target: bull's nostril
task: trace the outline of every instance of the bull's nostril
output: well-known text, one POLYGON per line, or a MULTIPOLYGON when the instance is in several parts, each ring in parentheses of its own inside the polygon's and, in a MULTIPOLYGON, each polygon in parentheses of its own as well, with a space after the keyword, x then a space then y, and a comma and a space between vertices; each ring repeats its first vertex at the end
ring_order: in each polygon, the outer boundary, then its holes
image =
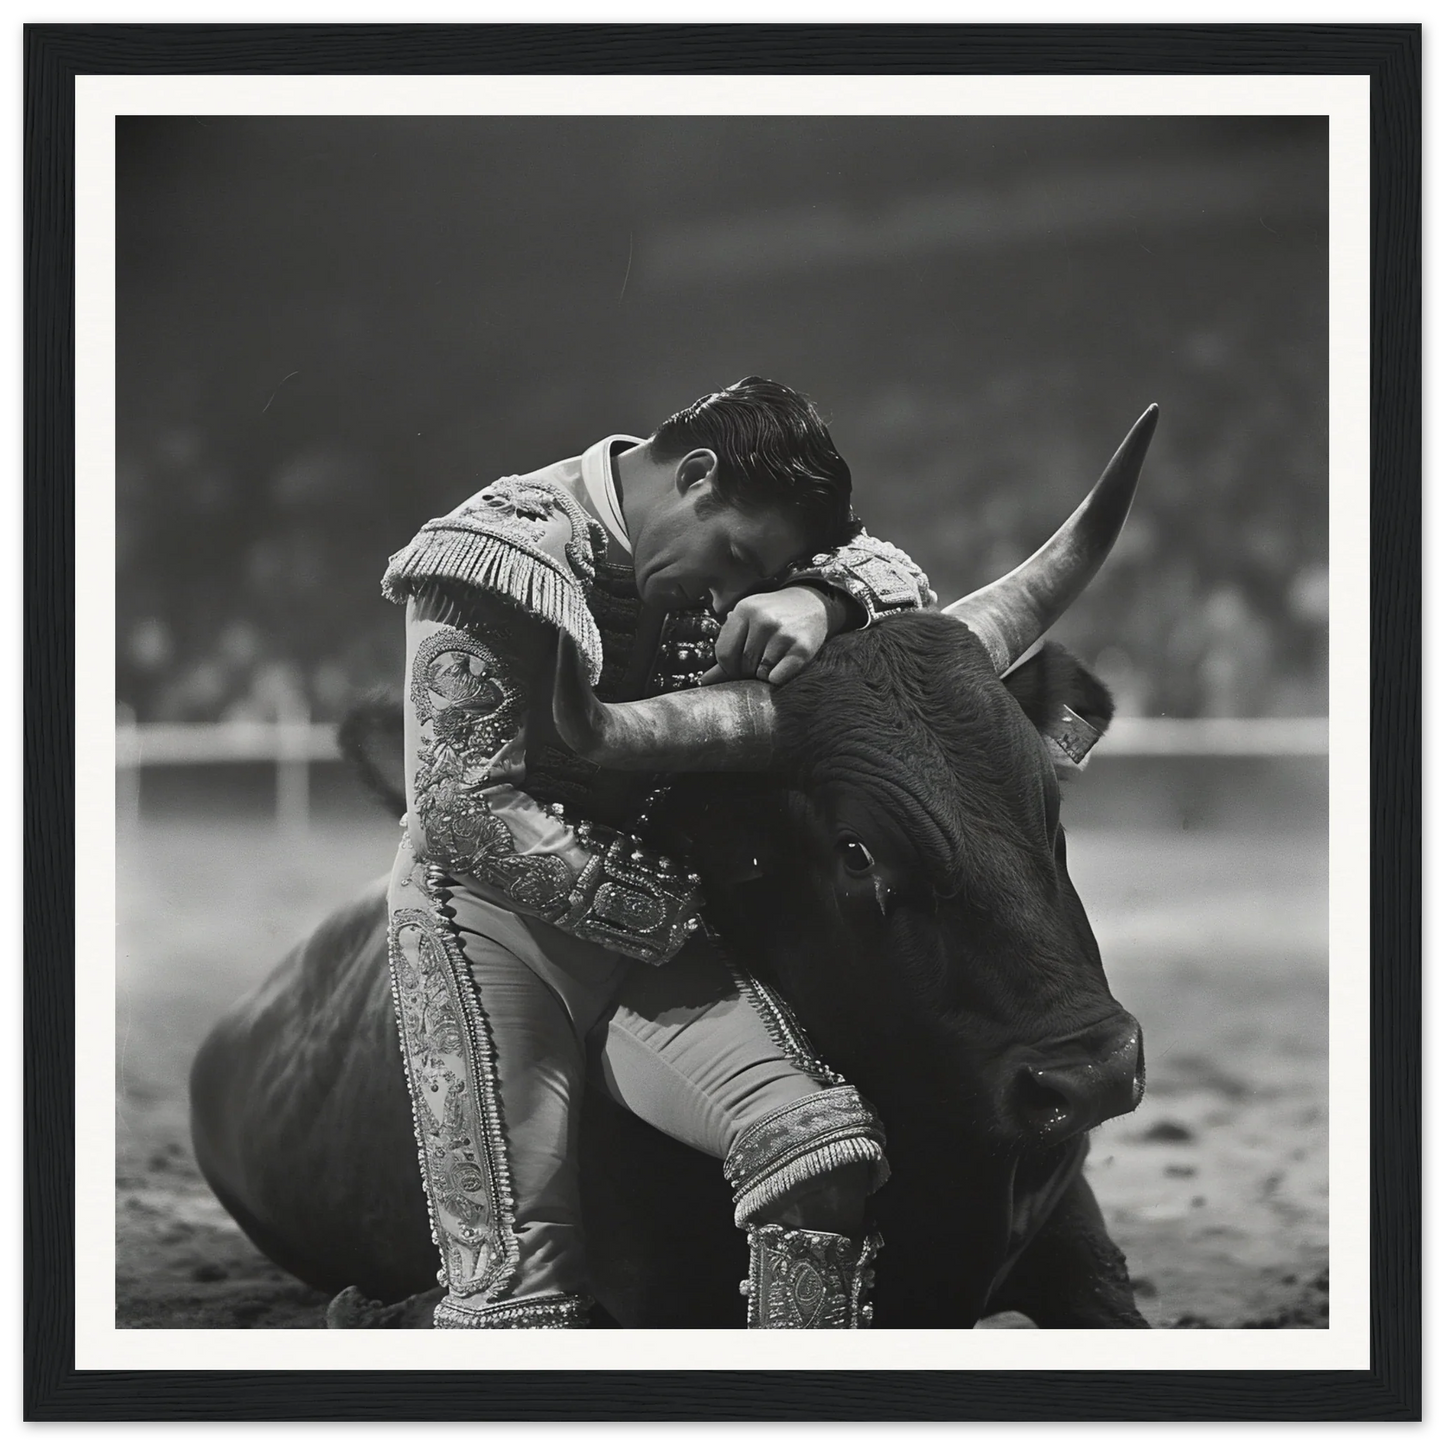
POLYGON ((1033 1129, 1056 1129, 1067 1123, 1071 1110, 1071 1101, 1067 1094, 1045 1081, 1034 1068, 1026 1068, 1018 1075, 1015 1102, 1022 1123, 1033 1129))
POLYGON ((1117 1019, 1049 1045, 1036 1045, 1013 1055, 999 1103, 1011 1126, 1039 1145, 1060 1141, 1138 1107, 1144 1088, 1144 1060, 1142 1036, 1136 1021, 1126 1015, 1122 1024, 1117 1019))

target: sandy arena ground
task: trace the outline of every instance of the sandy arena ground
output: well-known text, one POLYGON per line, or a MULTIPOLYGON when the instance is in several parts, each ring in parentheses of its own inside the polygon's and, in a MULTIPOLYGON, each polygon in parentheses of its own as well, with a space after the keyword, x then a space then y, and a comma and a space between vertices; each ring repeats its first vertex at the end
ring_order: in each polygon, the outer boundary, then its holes
MULTIPOLYGON (((1322 1328, 1328 1324, 1326 1061, 1327 977, 1324 839, 1319 833, 1074 829, 1069 867, 1098 934, 1114 993, 1144 1024, 1149 1094, 1137 1113, 1098 1130, 1089 1169, 1112 1232, 1127 1254, 1144 1314, 1158 1327, 1322 1328)), ((368 879, 385 872, 396 831, 384 818, 350 814, 314 824, 310 839, 285 846, 268 820, 201 817, 144 822, 120 858, 117 1029, 117 1323, 124 1328, 322 1328, 326 1300, 259 1256, 211 1195, 190 1159, 184 1082, 192 1053, 214 1018, 274 966, 289 945, 368 879)), ((1016 1315, 988 1321, 991 1327, 1027 1327, 1016 1315)))

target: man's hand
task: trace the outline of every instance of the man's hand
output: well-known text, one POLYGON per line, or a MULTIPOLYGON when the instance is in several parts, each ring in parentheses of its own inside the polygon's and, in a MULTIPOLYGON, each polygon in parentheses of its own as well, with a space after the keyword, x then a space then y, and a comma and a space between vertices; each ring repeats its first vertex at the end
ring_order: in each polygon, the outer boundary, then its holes
POLYGON ((843 599, 813 586, 800 585, 745 597, 729 612, 715 646, 716 662, 701 678, 702 685, 730 679, 760 679, 777 686, 793 678, 814 658, 826 640, 846 625, 846 606, 843 599))

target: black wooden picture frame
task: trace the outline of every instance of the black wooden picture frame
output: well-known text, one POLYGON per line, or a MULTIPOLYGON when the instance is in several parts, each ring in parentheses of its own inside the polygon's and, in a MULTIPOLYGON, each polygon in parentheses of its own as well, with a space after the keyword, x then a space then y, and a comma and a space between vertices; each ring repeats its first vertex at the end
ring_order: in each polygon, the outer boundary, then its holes
POLYGON ((1418 25, 1161 26, 34 25, 25 32, 25 1415, 28 1420, 1418 1420, 1421 1408, 1421 795, 1420 796, 1421 222, 1421 33, 1418 25), (74 1270, 75 76, 85 74, 1369 74, 1371 133, 1371 1365, 1367 1371, 96 1371, 75 1369, 74 1270))

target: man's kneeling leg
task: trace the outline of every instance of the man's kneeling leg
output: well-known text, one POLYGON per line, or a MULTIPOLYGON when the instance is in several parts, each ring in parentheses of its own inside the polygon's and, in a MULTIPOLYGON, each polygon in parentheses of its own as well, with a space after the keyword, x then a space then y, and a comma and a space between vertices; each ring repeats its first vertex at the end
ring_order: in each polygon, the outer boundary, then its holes
POLYGON ((775 1111, 741 1134, 724 1165, 733 1188, 737 1223, 747 1230, 750 1252, 749 1275, 741 1287, 748 1300, 748 1328, 867 1328, 871 1320, 872 1262, 883 1241, 865 1230, 866 1198, 888 1175, 882 1152, 882 1129, 868 1104, 849 1086, 826 1089, 775 1111))

